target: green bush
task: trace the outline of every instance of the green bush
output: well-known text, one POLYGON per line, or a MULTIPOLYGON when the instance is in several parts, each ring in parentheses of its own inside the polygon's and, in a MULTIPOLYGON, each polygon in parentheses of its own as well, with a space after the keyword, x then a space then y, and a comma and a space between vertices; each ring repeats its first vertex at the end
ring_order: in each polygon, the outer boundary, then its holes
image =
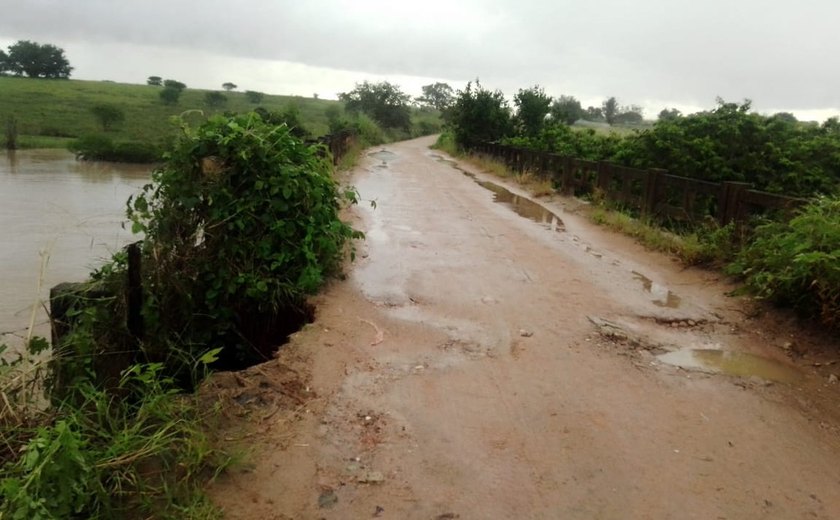
POLYGON ((290 127, 266 124, 256 113, 241 116, 212 118, 195 131, 188 130, 171 152, 165 165, 153 173, 153 183, 129 203, 129 213, 135 232, 144 232, 146 351, 152 360, 164 360, 173 349, 202 350, 209 346, 224 345, 222 356, 229 363, 246 365, 267 358, 266 348, 276 348, 282 339, 269 336, 284 316, 302 312, 304 298, 317 291, 327 277, 339 271, 348 239, 362 236, 338 218, 341 199, 356 200, 355 191, 340 192, 332 176, 332 166, 317 146, 306 144, 292 135, 290 127))
POLYGON ((456 144, 460 147, 465 147, 475 144, 490 141, 495 141, 512 134, 513 130, 513 124, 509 107, 502 92, 484 89, 477 80, 474 85, 469 82, 464 90, 458 92, 454 102, 446 113, 446 120, 453 133, 456 144))
POLYGON ((840 197, 820 197, 803 209, 800 214, 787 223, 773 222, 757 227, 752 241, 741 251, 736 260, 729 268, 729 272, 743 276, 747 286, 760 297, 785 305, 790 305, 804 314, 819 316, 823 323, 835 327, 840 325, 840 197))
POLYGON ((116 141, 105 135, 99 134, 91 134, 79 138, 71 142, 68 147, 80 160, 137 163, 152 163, 160 161, 162 157, 162 152, 160 148, 151 143, 136 141, 116 141))

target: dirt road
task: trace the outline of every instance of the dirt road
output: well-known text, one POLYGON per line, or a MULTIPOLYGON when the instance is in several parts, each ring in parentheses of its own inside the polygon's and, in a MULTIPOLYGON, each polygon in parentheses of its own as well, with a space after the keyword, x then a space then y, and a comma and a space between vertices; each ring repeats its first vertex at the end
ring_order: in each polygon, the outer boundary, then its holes
POLYGON ((593 226, 573 211, 576 202, 559 197, 535 207, 480 174, 470 178, 428 147, 432 140, 422 139, 389 146, 366 157, 352 177, 363 198, 376 200, 375 210, 365 203, 355 209, 356 224, 368 234, 345 281, 334 283, 317 301, 317 320, 296 335, 277 360, 236 375, 222 376, 210 385, 232 404, 229 438, 253 449, 250 466, 221 479, 211 492, 230 518, 257 519, 510 519, 651 519, 840 518, 840 442, 837 413, 838 385, 826 382, 834 369, 828 340, 810 335, 774 315, 751 317, 744 301, 724 296, 729 287, 713 271, 685 270, 665 257, 644 251, 627 239, 593 226))

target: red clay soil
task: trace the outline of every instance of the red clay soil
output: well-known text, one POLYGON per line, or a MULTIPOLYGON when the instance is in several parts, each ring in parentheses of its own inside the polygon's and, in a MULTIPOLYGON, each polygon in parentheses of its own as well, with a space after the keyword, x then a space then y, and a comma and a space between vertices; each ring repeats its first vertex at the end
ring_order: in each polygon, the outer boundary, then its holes
POLYGON ((476 180, 500 182, 460 165, 472 178, 430 149, 428 138, 386 146, 388 152, 372 151, 352 174, 363 199, 377 201, 375 210, 365 203, 353 210, 354 224, 368 234, 345 280, 333 283, 316 300, 317 320, 295 335, 276 360, 242 372, 215 376, 204 391, 225 404, 227 442, 249 451, 248 464, 219 478, 210 494, 231 519, 655 519, 840 518, 840 426, 837 340, 811 332, 784 314, 760 310, 747 299, 725 296, 733 288, 716 272, 687 268, 590 223, 573 210, 581 203, 560 197, 539 202, 556 216, 525 208, 523 192, 509 185, 510 194, 476 180))

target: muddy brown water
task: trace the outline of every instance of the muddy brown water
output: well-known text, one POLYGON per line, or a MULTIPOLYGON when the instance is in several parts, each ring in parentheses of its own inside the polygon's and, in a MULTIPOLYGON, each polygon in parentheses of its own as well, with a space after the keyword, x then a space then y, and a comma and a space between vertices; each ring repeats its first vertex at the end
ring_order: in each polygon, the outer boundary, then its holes
POLYGON ((41 304, 47 299, 50 286, 65 281, 80 281, 114 252, 134 239, 129 230, 124 228, 126 200, 150 180, 151 167, 147 165, 78 162, 70 152, 62 150, 23 150, 0 153, 0 272, 0 343, 7 342, 13 349, 18 348, 29 326, 32 307, 36 308, 36 334, 49 335, 46 314, 41 304), (42 261, 46 265, 42 274, 42 261))

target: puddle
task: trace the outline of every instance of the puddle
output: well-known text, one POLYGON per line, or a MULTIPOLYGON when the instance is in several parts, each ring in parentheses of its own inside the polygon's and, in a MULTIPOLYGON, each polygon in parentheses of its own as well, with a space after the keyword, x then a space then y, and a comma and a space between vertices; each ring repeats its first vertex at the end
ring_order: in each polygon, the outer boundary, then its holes
POLYGON ((388 162, 393 159, 397 157, 396 153, 389 151, 385 149, 381 149, 380 151, 369 153, 368 156, 382 160, 384 162, 388 162))
POLYGON ((664 286, 656 283, 640 273, 636 271, 632 271, 634 279, 642 282, 645 291, 651 294, 655 298, 651 301, 659 307, 678 308, 681 303, 681 298, 664 286))
POLYGON ((656 358, 661 362, 686 369, 692 369, 741 377, 756 377, 766 380, 789 383, 797 381, 802 375, 794 368, 774 360, 746 353, 732 352, 714 349, 685 349, 661 355, 656 358))
POLYGON ((494 202, 506 205, 516 213, 521 216, 543 225, 548 229, 559 232, 565 230, 565 226, 562 220, 556 214, 530 199, 515 194, 502 186, 492 182, 479 180, 475 175, 460 168, 455 161, 447 159, 438 155, 431 155, 437 161, 449 165, 472 179, 482 187, 494 193, 494 202))

